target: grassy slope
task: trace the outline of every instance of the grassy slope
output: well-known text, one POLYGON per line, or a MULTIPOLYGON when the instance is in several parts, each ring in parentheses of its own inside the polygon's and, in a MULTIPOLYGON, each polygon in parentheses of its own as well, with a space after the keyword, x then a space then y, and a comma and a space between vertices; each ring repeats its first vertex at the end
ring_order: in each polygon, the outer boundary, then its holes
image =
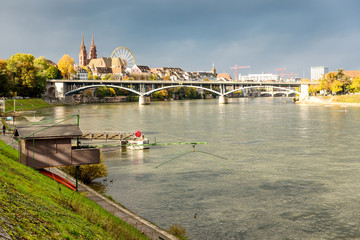
MULTIPOLYGON (((15 102, 15 111, 23 111, 30 110, 47 107, 50 107, 51 105, 41 99, 16 99, 15 102)), ((6 112, 13 111, 14 109, 14 99, 10 99, 5 101, 6 112)))
POLYGON ((325 98, 330 99, 332 99, 333 102, 348 103, 360 103, 360 95, 354 94, 352 95, 343 95, 329 96, 325 98))
MULTIPOLYGON (((148 239, 133 227, 107 212, 96 204, 85 197, 65 187, 40 173, 17 162, 18 156, 18 152, 9 147, 0 151, 0 217, 0 225, 10 234, 12 238, 18 237, 22 239, 127 239, 148 239)), ((5 146, 4 142, 0 141, 0 147, 5 146)))

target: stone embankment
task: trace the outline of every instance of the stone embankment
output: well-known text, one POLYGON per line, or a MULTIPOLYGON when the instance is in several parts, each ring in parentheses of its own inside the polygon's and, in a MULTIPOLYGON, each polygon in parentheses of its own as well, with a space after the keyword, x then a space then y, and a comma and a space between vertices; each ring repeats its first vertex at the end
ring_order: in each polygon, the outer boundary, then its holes
MULTIPOLYGON (((78 188, 79 192, 86 192, 85 196, 98 204, 103 208, 114 215, 120 218, 126 222, 133 226, 140 231, 145 235, 150 238, 154 240, 178 240, 178 238, 161 229, 153 224, 144 219, 103 196, 94 190, 84 184, 80 183, 78 188)), ((49 170, 60 176, 67 179, 75 185, 75 179, 71 177, 65 173, 56 168, 48 169, 49 170)))

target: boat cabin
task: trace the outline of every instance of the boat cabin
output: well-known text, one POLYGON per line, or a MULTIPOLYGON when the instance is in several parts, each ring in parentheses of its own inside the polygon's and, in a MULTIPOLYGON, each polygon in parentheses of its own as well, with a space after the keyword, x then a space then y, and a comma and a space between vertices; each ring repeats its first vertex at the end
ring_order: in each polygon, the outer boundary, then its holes
POLYGON ((57 125, 55 126, 16 126, 14 133, 14 138, 20 139, 20 162, 25 165, 38 169, 39 168, 43 168, 67 166, 75 166, 93 164, 98 164, 100 161, 100 148, 79 148, 72 145, 72 142, 76 142, 75 140, 83 135, 80 129, 77 125, 57 125))

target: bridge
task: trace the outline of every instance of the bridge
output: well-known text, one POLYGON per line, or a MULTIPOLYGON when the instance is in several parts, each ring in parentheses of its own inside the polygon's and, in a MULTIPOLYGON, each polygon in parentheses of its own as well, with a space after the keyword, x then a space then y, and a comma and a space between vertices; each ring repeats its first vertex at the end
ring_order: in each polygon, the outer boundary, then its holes
POLYGON ((233 81, 229 82, 215 81, 175 81, 153 80, 63 80, 53 79, 51 80, 47 80, 47 90, 45 96, 50 97, 57 98, 62 100, 71 95, 90 88, 96 88, 104 86, 114 88, 120 88, 139 95, 139 104, 142 105, 150 104, 150 98, 151 94, 164 89, 173 88, 184 87, 200 89, 213 93, 219 96, 219 103, 223 104, 227 104, 229 94, 240 91, 246 92, 249 89, 264 89, 263 94, 269 94, 273 96, 286 93, 286 97, 290 94, 299 95, 301 100, 309 96, 308 88, 311 85, 319 84, 312 82, 243 82, 233 81))

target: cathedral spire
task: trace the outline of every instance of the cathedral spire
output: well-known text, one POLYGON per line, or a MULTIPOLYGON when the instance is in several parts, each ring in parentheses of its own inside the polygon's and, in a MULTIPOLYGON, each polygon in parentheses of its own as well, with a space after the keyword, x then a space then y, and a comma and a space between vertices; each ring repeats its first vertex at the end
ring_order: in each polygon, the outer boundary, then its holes
POLYGON ((92 59, 97 59, 97 55, 96 44, 94 42, 94 36, 92 33, 92 41, 90 49, 89 57, 90 61, 92 59))
POLYGON ((80 47, 81 51, 84 47, 85 49, 84 38, 84 34, 82 34, 82 42, 80 47))
POLYGON ((82 42, 80 47, 79 58, 79 65, 82 66, 86 66, 87 64, 87 53, 86 48, 84 42, 84 34, 82 34, 82 42))

